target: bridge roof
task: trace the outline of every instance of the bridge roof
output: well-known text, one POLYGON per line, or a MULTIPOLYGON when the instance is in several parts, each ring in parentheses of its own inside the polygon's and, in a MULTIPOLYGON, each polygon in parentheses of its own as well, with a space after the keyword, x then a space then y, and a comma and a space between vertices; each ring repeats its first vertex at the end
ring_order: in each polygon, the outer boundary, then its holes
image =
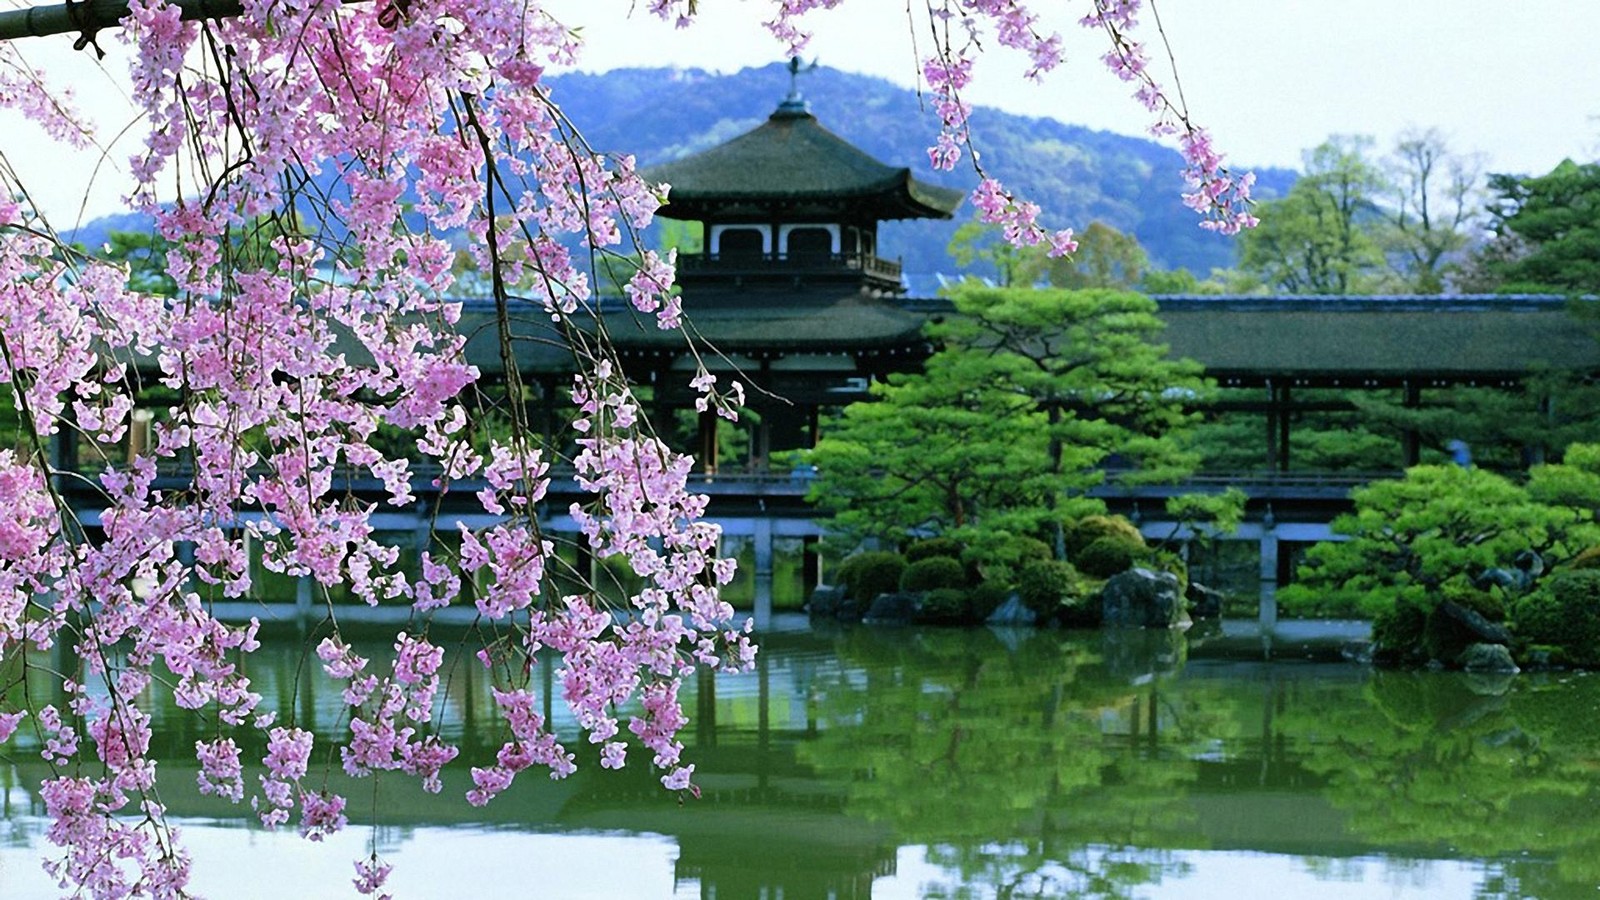
POLYGON ((1565 298, 1539 295, 1486 296, 1294 297, 1156 297, 1167 330, 1162 337, 1175 355, 1196 359, 1213 375, 1275 375, 1307 378, 1429 376, 1457 379, 1478 376, 1514 375, 1541 368, 1600 370, 1600 328, 1574 317, 1565 298))
MULTIPOLYGON (((1454 382, 1514 377, 1542 369, 1600 370, 1600 326, 1574 316, 1564 298, 1547 296, 1363 297, 1161 296, 1155 298, 1168 329, 1161 336, 1173 355, 1198 360, 1213 377, 1243 379, 1288 378, 1316 384, 1351 386, 1369 379, 1391 384, 1402 378, 1435 378, 1454 382)), ((684 299, 689 332, 720 352, 743 354, 887 353, 923 350, 921 327, 928 317, 952 312, 945 299, 880 297, 868 291, 820 286, 808 288, 770 287, 700 289, 684 299)), ((567 341, 541 311, 520 303, 512 312, 512 343, 519 368, 528 373, 572 371, 567 341)), ((601 303, 601 319, 619 351, 639 353, 675 353, 685 348, 681 332, 657 330, 652 316, 639 314, 618 300, 601 303)), ((469 336, 467 357, 492 377, 502 369, 492 303, 469 299, 457 327, 469 336)))

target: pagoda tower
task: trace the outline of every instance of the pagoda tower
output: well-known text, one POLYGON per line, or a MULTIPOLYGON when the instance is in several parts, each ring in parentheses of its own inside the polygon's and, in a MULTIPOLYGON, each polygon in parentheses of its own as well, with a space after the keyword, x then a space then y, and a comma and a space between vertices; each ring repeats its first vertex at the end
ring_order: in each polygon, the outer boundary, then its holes
MULTIPOLYGON (((711 348, 701 356, 723 384, 735 378, 747 382, 747 404, 760 419, 750 427, 749 467, 765 470, 771 453, 815 444, 819 409, 863 399, 870 381, 888 372, 915 368, 931 351, 921 333, 926 316, 906 308, 900 263, 879 254, 878 227, 885 220, 952 217, 963 192, 920 182, 908 168, 886 165, 822 126, 795 89, 760 126, 714 148, 643 170, 644 178, 672 186, 659 216, 701 223, 704 252, 678 255, 683 308, 691 328, 711 348)), ((680 336, 644 329, 612 329, 612 339, 635 377, 654 385, 660 415, 693 402, 688 383, 698 362, 684 351, 680 336)), ((703 413, 697 457, 714 473, 717 456, 715 416, 703 413)))

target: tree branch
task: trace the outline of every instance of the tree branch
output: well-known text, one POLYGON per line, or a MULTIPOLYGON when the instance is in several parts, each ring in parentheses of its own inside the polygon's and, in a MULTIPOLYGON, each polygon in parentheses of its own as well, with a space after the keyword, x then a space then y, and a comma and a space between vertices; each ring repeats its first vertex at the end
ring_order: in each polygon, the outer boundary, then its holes
MULTIPOLYGON (((86 0, 82 3, 30 7, 25 9, 0 12, 0 40, 13 40, 26 37, 42 37, 77 32, 89 34, 101 29, 118 27, 129 12, 128 0, 86 0)), ((180 9, 182 21, 236 17, 242 14, 242 0, 169 0, 180 9)), ((341 0, 341 3, 355 3, 363 0, 341 0)))

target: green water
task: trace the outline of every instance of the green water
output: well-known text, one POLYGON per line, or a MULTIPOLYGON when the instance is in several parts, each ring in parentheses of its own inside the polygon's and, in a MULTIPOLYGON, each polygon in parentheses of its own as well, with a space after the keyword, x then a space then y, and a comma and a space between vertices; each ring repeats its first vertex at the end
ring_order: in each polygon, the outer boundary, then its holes
MULTIPOLYGON (((350 862, 373 843, 394 868, 396 897, 656 898, 1251 897, 1596 897, 1600 887, 1600 677, 1571 673, 1491 677, 1438 672, 1379 672, 1339 661, 1261 661, 1257 643, 1135 632, 1086 634, 857 628, 823 633, 800 629, 767 635, 758 672, 687 684, 687 757, 698 764, 699 801, 664 794, 643 765, 608 773, 590 763, 565 782, 526 776, 485 810, 466 806, 467 768, 491 757, 501 738, 486 688, 469 665, 457 668, 446 701, 464 751, 436 797, 399 778, 331 785, 350 794, 351 829, 320 846, 250 827, 248 809, 200 796, 194 787, 193 721, 156 696, 162 796, 195 856, 195 890, 215 898, 349 897, 350 862)), ((55 897, 37 859, 50 852, 35 788, 49 772, 21 733, 0 754, 0 898, 55 897)), ((289 643, 265 649, 251 671, 264 694, 325 734, 337 728, 337 697, 328 683, 295 679, 300 649, 289 643)))

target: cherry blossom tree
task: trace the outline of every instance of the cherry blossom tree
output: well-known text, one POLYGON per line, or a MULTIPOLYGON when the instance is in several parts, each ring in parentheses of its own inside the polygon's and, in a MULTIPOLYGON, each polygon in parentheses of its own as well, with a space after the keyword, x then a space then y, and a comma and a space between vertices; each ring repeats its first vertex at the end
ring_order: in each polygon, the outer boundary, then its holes
MULTIPOLYGON (((492 757, 471 761, 470 804, 486 804, 531 767, 563 778, 577 759, 545 722, 531 671, 554 664, 565 701, 608 768, 640 749, 667 789, 693 791, 693 762, 681 758, 679 684, 697 668, 742 669, 755 650, 718 593, 735 572, 687 479, 691 463, 653 436, 593 314, 596 259, 628 264, 627 299, 661 328, 684 330, 671 254, 623 254, 669 190, 639 179, 632 159, 590 152, 542 78, 547 68, 573 63, 582 49, 574 33, 533 2, 506 0, 262 0, 209 4, 130 0, 125 13, 100 3, 5 15, 2 37, 72 30, 126 62, 147 129, 132 164, 131 206, 151 216, 165 248, 165 295, 135 290, 125 267, 74 251, 29 204, 25 186, 0 169, 0 379, 18 411, 21 440, 0 458, 0 676, 19 681, 57 644, 71 646, 74 669, 52 672, 65 704, 0 710, 0 743, 20 728, 34 728, 54 773, 40 788, 56 852, 45 863, 66 893, 98 897, 185 897, 190 861, 156 799, 146 687, 163 677, 210 737, 196 742, 200 790, 251 806, 265 828, 294 827, 313 841, 346 825, 346 799, 320 788, 314 769, 329 758, 354 777, 397 772, 433 791, 462 750, 442 736, 444 648, 431 619, 447 606, 475 609, 475 661, 490 671, 506 736, 492 757), (222 622, 211 605, 249 595, 253 544, 271 571, 312 581, 333 632, 313 649, 326 674, 342 683, 347 736, 330 749, 255 691, 247 672, 259 625, 222 622), (388 506, 409 507, 417 480, 467 494, 497 523, 429 546, 414 571, 374 535, 375 507, 337 488, 353 472, 383 483, 388 506), (510 336, 512 316, 532 313, 552 321, 572 359, 575 454, 564 460, 526 422, 510 336), (590 500, 569 510, 594 556, 624 560, 644 585, 619 605, 555 577, 562 564, 536 513, 555 465, 570 465, 590 500), (465 357, 448 235, 464 233, 493 302, 506 384, 491 387, 465 357), (412 611, 386 659, 363 658, 339 633, 335 588, 368 605, 405 605, 412 611), (175 397, 144 449, 121 454, 139 392, 155 386, 175 397), (63 485, 87 477, 101 533, 90 539, 63 485), (57 465, 53 442, 101 448, 78 472, 57 465), (247 760, 240 734, 254 731, 266 753, 247 760), (488 404, 509 424, 491 433, 479 427, 488 404)), ((1061 64, 1060 42, 1025 5, 1009 0, 937 0, 924 11, 936 40, 922 67, 940 122, 931 157, 941 168, 976 161, 961 93, 987 40, 1027 54, 1036 75, 1061 64)), ((1081 22, 1108 37, 1106 60, 1183 150, 1201 225, 1228 233, 1249 226, 1249 175, 1234 177, 1180 102, 1152 77, 1138 34, 1140 0, 1091 0, 1081 22)), ((0 43, 0 104, 26 112, 53 141, 82 146, 98 136, 13 41, 0 43)), ((972 200, 1013 242, 1072 252, 1071 230, 1045 230, 1036 207, 985 177, 972 200)), ((803 16, 840 0, 780 0, 768 28, 794 54, 807 43, 803 16)), ((701 406, 733 416, 742 390, 700 370, 701 406)), ((356 863, 355 888, 379 895, 389 867, 374 853, 356 863)), ((696 3, 652 0, 650 12, 692 25, 696 3)))

